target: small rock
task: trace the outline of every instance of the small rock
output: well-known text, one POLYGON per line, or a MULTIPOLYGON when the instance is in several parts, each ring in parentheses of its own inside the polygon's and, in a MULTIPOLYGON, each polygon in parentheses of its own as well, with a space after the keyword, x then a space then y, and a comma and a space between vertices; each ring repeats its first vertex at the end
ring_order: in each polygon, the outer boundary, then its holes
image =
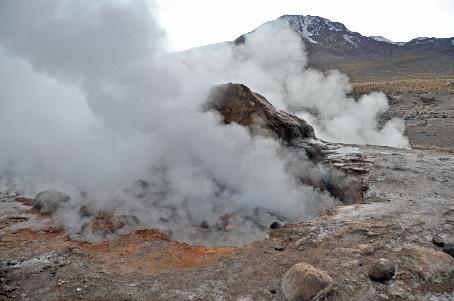
POLYGON ((13 286, 8 285, 4 285, 2 288, 3 291, 7 293, 10 293, 15 291, 16 289, 17 291, 17 288, 13 286))
POLYGON ((328 294, 333 289, 333 281, 327 273, 318 269, 307 263, 301 262, 291 267, 285 274, 281 285, 283 294, 288 301, 303 301, 318 300, 328 294))
POLYGON ((454 257, 454 243, 446 243, 443 248, 443 252, 453 257, 454 257))
POLYGON ((380 234, 372 231, 367 231, 366 233, 367 237, 375 237, 379 235, 380 234))
POLYGON ((445 245, 445 241, 444 240, 441 236, 435 235, 432 240, 432 241, 436 246, 443 247, 445 245))
POLYGON ((386 281, 390 279, 394 276, 395 272, 395 268, 393 263, 387 259, 383 258, 381 258, 373 264, 369 270, 369 276, 372 280, 382 282, 386 281))
POLYGON ((285 247, 281 246, 276 246, 274 249, 278 251, 282 251, 285 250, 285 247))
POLYGON ((372 246, 365 244, 361 244, 358 246, 361 253, 365 255, 368 255, 374 253, 375 250, 374 249, 372 246))
POLYGON ((277 292, 277 290, 275 289, 270 289, 270 293, 272 294, 276 294, 277 292))
POLYGON ((93 213, 88 206, 84 205, 80 207, 79 212, 79 216, 83 218, 90 217, 94 214, 93 213))
POLYGON ((51 190, 46 190, 39 193, 37 195, 33 201, 33 205, 37 208, 42 212, 47 214, 54 213, 60 207, 66 203, 70 202, 70 197, 66 194, 56 190, 50 189, 51 190))
POLYGON ((207 221, 203 221, 200 226, 202 229, 209 230, 210 227, 207 221))
POLYGON ((303 245, 304 245, 304 244, 306 241, 306 239, 299 239, 299 240, 295 242, 295 246, 299 247, 303 245))
POLYGON ((406 290, 403 288, 399 286, 390 286, 388 290, 389 295, 393 296, 394 297, 404 298, 406 294, 406 290))
POLYGON ((275 230, 273 229, 278 229, 282 227, 282 225, 278 222, 273 222, 270 226, 269 228, 275 230))

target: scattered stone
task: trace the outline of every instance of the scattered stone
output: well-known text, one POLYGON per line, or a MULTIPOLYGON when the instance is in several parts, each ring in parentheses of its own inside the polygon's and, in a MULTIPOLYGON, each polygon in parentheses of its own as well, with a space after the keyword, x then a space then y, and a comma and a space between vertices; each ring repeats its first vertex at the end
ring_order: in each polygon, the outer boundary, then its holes
POLYGON ((390 296, 401 298, 405 298, 406 294, 406 290, 400 286, 396 285, 392 285, 388 288, 388 292, 390 296))
POLYGON ((436 246, 443 247, 445 245, 445 241, 444 240, 441 236, 437 235, 435 235, 432 240, 432 241, 436 246))
POLYGON ((443 248, 443 252, 453 257, 454 257, 454 243, 446 243, 443 248))
POLYGON ((84 205, 80 207, 79 212, 79 216, 84 218, 91 217, 93 214, 92 210, 90 210, 90 208, 88 206, 84 205))
POLYGON ((318 300, 328 294, 333 289, 333 281, 329 275, 326 272, 322 271, 307 263, 303 262, 296 264, 289 269, 284 276, 281 287, 285 298, 289 301, 303 301, 318 300))
POLYGON ((375 250, 374 249, 371 245, 363 244, 361 244, 358 246, 361 253, 361 254, 368 255, 374 253, 375 250))
POLYGON ((370 267, 369 272, 369 276, 372 280, 382 282, 384 282, 390 279, 394 276, 395 272, 395 267, 393 263, 389 260, 384 258, 381 258, 377 261, 370 267))
POLYGON ((84 223, 82 225, 79 233, 83 234, 88 233, 94 234, 104 239, 113 234, 124 234, 130 232, 138 227, 140 220, 136 216, 128 215, 115 215, 114 213, 107 211, 97 211, 95 215, 84 223))
POLYGON ((70 196, 57 190, 51 189, 47 190, 38 193, 33 202, 34 207, 38 209, 43 213, 48 214, 54 213, 59 208, 64 205, 70 201, 70 196))
POLYGON ((205 230, 209 230, 210 227, 207 221, 204 220, 201 224, 200 227, 205 230))
POLYGON ((282 227, 282 225, 278 222, 274 222, 270 225, 270 229, 278 229, 282 227))

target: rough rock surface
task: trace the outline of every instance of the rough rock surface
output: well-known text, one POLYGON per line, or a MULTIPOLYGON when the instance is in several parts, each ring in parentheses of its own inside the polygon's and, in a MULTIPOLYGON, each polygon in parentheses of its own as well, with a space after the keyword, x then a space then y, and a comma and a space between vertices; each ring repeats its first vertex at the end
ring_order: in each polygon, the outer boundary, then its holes
POLYGON ((222 115, 226 124, 234 122, 244 126, 248 128, 252 135, 257 135, 270 136, 279 140, 287 145, 302 145, 309 157, 317 159, 320 157, 321 153, 318 147, 303 140, 310 138, 315 138, 314 129, 305 121, 284 111, 278 110, 261 95, 253 92, 246 86, 242 84, 236 84, 230 83, 212 88, 208 100, 205 105, 205 110, 215 110, 222 115))
POLYGON ((46 190, 39 193, 35 196, 33 205, 43 213, 49 214, 50 213, 54 213, 57 209, 70 201, 70 196, 57 190, 51 189, 50 190, 46 190))
POLYGON ((307 263, 303 262, 296 264, 289 269, 284 276, 282 283, 282 292, 288 301, 305 301, 318 300, 328 294, 333 289, 333 282, 330 276, 326 272, 322 271, 307 263))
POLYGON ((410 244, 403 247, 401 253, 402 255, 400 259, 401 264, 405 266, 413 272, 414 274, 419 276, 426 281, 440 282, 444 279, 449 278, 454 271, 454 258, 440 251, 416 245, 410 244))
POLYGON ((447 243, 443 248, 443 253, 444 251, 447 255, 448 254, 454 258, 454 243, 447 243))
POLYGON ((383 282, 388 280, 392 278, 394 276, 395 272, 395 267, 393 263, 389 260, 385 258, 381 258, 375 262, 370 268, 369 272, 369 276, 372 280, 377 281, 383 282))

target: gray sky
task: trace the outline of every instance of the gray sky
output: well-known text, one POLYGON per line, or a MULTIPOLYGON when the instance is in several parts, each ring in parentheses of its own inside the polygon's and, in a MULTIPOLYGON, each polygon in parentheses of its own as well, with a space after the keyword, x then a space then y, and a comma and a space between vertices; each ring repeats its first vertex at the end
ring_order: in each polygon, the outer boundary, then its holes
POLYGON ((266 21, 274 19, 284 14, 298 14, 322 16, 331 20, 344 23, 350 30, 359 32, 365 35, 381 35, 394 41, 407 41, 413 38, 423 36, 454 37, 454 0, 320 0, 199 0, 157 0, 160 7, 160 18, 169 35, 170 43, 173 49, 180 50, 197 46, 234 39, 240 35, 253 29, 266 21))

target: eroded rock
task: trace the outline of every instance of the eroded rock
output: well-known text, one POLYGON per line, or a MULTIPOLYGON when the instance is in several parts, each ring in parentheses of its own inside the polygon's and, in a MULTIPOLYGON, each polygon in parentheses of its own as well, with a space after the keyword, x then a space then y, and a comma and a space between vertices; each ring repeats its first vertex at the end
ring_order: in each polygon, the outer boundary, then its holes
POLYGON ((425 280, 437 282, 449 276, 454 270, 454 258, 450 257, 449 255, 439 251, 416 245, 408 245, 402 248, 401 256, 402 266, 408 269, 425 280))
POLYGON ((329 275, 326 272, 322 271, 307 263, 302 262, 297 264, 296 264, 289 269, 284 276, 282 283, 282 291, 285 297, 289 301, 301 301, 318 300, 328 294, 333 289, 333 281, 329 275))
MULTIPOLYGON (((209 96, 208 101, 205 105, 205 110, 215 110, 223 116, 225 124, 236 123, 248 128, 252 135, 270 136, 290 145, 297 143, 301 143, 303 139, 310 138, 315 138, 313 127, 303 120, 286 112, 278 110, 261 95, 253 92, 246 85, 229 83, 212 88, 209 96)), ((308 156, 315 159, 321 156, 320 150, 314 145, 305 144, 304 147, 308 156)))

